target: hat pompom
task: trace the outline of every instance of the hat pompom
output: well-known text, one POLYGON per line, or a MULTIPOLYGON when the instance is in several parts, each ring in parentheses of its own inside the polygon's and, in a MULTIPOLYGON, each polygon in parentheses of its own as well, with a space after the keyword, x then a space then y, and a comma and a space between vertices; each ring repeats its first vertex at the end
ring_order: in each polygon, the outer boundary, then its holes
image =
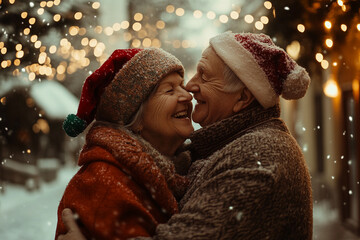
POLYGON ((76 115, 74 114, 69 114, 63 123, 63 128, 67 135, 71 137, 76 137, 86 129, 87 125, 86 121, 83 120, 76 115))
POLYGON ((293 100, 302 98, 305 94, 310 83, 310 79, 309 75, 306 70, 302 67, 298 65, 295 65, 295 67, 290 73, 287 77, 283 84, 282 95, 283 98, 288 100, 293 99, 293 100))

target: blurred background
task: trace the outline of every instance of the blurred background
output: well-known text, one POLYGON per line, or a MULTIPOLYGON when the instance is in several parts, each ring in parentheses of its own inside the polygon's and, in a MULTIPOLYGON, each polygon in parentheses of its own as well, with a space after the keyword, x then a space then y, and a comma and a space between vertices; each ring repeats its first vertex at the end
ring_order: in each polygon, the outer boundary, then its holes
POLYGON ((301 65, 307 68, 312 80, 307 96, 298 101, 282 101, 282 116, 303 150, 312 178, 314 205, 314 239, 360 239, 360 118, 359 91, 360 69, 360 0, 224 0, 220 1, 210 0, 125 0, 109 1, 56 0, 50 1, 0 0, 0 239, 54 239, 57 206, 67 183, 77 169, 76 163, 79 151, 84 141, 84 134, 74 139, 68 138, 62 129, 62 122, 68 113, 76 113, 83 81, 104 62, 115 49, 135 47, 160 47, 176 55, 185 65, 187 81, 193 75, 202 51, 208 44, 208 39, 224 31, 265 33, 271 36, 274 42, 283 48, 301 65))

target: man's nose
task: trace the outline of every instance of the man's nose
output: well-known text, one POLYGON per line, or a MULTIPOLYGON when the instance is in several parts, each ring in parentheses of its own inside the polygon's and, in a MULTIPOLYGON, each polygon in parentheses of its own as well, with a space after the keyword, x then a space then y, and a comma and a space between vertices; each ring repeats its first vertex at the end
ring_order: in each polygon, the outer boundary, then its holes
POLYGON ((185 89, 190 92, 198 92, 200 89, 197 81, 197 77, 196 75, 186 84, 185 89))

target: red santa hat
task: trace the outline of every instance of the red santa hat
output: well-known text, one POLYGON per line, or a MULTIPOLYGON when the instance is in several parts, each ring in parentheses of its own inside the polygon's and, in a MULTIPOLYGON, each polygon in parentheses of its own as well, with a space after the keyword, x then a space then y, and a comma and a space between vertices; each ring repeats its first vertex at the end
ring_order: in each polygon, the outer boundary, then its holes
POLYGON ((172 72, 178 72, 183 77, 184 71, 183 66, 179 60, 168 52, 158 48, 148 48, 146 49, 121 49, 115 50, 102 66, 89 76, 85 81, 83 86, 78 110, 76 115, 70 114, 65 120, 63 126, 66 133, 71 137, 75 137, 86 129, 86 128, 94 119, 118 123, 123 125, 128 124, 141 105, 148 97, 157 83, 167 75, 172 72))
POLYGON ((284 99, 298 99, 304 96, 310 83, 310 77, 304 68, 300 66, 282 49, 274 44, 269 36, 264 34, 244 33, 237 33, 225 32, 210 39, 210 44, 218 55, 239 78, 251 92, 261 105, 265 108, 271 107, 278 103, 280 94, 284 99))

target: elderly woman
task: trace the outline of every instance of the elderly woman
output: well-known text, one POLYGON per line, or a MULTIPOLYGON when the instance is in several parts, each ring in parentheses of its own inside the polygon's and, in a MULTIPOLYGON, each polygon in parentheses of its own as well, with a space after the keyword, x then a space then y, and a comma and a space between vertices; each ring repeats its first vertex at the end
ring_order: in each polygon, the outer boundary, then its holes
MULTIPOLYGON (((190 117, 192 109, 191 96, 184 88, 183 81, 184 70, 180 61, 172 55, 160 49, 151 48, 147 49, 138 49, 116 50, 104 64, 85 80, 77 115, 69 115, 64 124, 64 129, 68 135, 74 137, 86 129, 88 125, 94 121, 86 136, 86 142, 80 154, 78 163, 81 168, 68 184, 58 208, 58 221, 55 238, 66 231, 61 215, 63 208, 69 208, 78 215, 79 225, 86 238, 105 239, 125 239, 137 236, 150 236, 154 234, 156 226, 167 221, 171 215, 178 212, 177 199, 181 198, 187 187, 187 179, 177 174, 173 163, 175 152, 193 131, 190 117)), ((184 153, 179 158, 185 161, 190 160, 184 153)))

